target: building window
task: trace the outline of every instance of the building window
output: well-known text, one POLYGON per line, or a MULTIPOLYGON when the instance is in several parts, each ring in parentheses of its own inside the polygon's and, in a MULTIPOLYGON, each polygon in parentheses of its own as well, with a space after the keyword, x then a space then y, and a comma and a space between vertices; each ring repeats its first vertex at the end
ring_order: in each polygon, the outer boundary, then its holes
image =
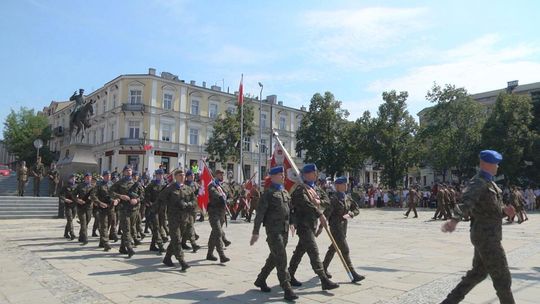
POLYGON ((244 137, 243 147, 243 151, 248 151, 249 153, 250 149, 251 143, 250 137, 244 137))
POLYGON ((102 114, 104 114, 107 110, 107 102, 104 98, 102 106, 102 114))
POLYGON ((228 113, 232 114, 236 113, 236 107, 232 106, 229 106, 227 110, 228 113))
POLYGON ((142 91, 140 90, 130 90, 130 104, 141 104, 142 102, 142 91))
POLYGON ((173 95, 171 94, 165 93, 163 97, 163 108, 167 110, 171 110, 172 109, 173 95))
POLYGON ((377 184, 378 182, 378 172, 373 172, 373 183, 377 184))
POLYGON ((115 94, 113 94, 113 104, 112 108, 114 109, 116 107, 117 99, 117 95, 115 94))
POLYGON ((279 129, 284 130, 286 129, 286 117, 284 116, 280 116, 279 121, 279 129))
POLYGON ((261 126, 262 128, 266 128, 267 124, 267 115, 266 113, 262 113, 261 116, 261 126))
POLYGON ((199 101, 197 100, 192 100, 191 103, 191 114, 194 115, 199 115, 199 101))
POLYGON ((163 123, 161 125, 161 134, 162 132, 161 140, 163 141, 167 141, 167 142, 171 141, 172 134, 172 128, 171 124, 163 123))
POLYGON ((211 103, 210 105, 209 103, 209 117, 213 119, 217 118, 218 112, 218 105, 216 104, 211 103))
POLYGON ((116 129, 115 123, 111 123, 110 128, 110 133, 111 135, 110 140, 113 141, 115 140, 115 127, 116 129))
POLYGON ((199 141, 199 130, 194 128, 190 128, 189 131, 190 145, 198 145, 199 141))
POLYGON ((299 130, 301 125, 302 119, 302 117, 298 118, 297 121, 296 130, 299 130))
POLYGON ((301 151, 296 151, 296 157, 301 158, 302 158, 302 151, 300 150, 301 151))
POLYGON ((138 121, 130 121, 128 122, 129 130, 129 138, 139 138, 140 124, 138 121))
POLYGON ((267 140, 265 139, 261 139, 261 142, 260 153, 267 153, 267 140))
POLYGON ((105 141, 105 127, 101 127, 100 130, 100 143, 104 143, 105 141))
POLYGON ((94 129, 94 131, 92 131, 92 144, 97 144, 97 133, 94 129))

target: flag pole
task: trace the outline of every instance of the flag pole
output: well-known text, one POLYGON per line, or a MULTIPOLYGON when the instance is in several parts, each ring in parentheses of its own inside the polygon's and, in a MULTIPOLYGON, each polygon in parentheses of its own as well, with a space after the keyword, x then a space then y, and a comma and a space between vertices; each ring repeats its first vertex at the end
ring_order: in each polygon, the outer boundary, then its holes
POLYGON ((243 143, 244 139, 243 132, 244 113, 243 90, 243 73, 241 76, 241 83, 240 85, 242 89, 240 90, 239 94, 242 94, 242 96, 239 96, 239 101, 241 101, 240 105, 241 109, 241 121, 240 132, 241 130, 240 139, 240 170, 239 179, 240 177, 239 183, 242 183, 244 179, 243 157, 243 143))

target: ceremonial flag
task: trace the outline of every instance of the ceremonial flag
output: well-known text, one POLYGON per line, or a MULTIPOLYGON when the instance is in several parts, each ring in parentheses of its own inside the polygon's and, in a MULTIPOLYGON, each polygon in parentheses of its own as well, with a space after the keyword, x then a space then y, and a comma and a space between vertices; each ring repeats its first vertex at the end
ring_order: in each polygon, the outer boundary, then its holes
POLYGON ((238 105, 242 106, 243 104, 243 74, 242 74, 240 83, 239 87, 238 96, 238 105))
MULTIPOLYGON (((284 147, 280 139, 276 135, 276 142, 272 156, 270 162, 270 167, 280 166, 284 166, 285 178, 285 188, 291 193, 296 185, 301 182, 300 173, 290 155, 284 147)), ((265 189, 270 185, 270 180, 269 175, 265 180, 265 189)))
POLYGON ((207 210, 207 208, 209 200, 208 185, 212 182, 212 176, 208 168, 203 161, 199 166, 199 168, 202 168, 201 173, 199 178, 201 183, 199 189, 198 198, 197 196, 198 202, 198 204, 201 210, 207 210))

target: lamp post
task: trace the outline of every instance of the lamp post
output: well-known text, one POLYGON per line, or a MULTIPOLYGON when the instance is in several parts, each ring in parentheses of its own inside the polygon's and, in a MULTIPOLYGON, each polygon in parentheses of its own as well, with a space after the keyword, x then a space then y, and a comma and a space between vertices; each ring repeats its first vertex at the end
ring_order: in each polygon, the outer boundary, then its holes
MULTIPOLYGON (((147 153, 146 152, 146 144, 147 132, 145 131, 143 131, 143 151, 144 149, 143 159, 142 163, 141 174, 144 174, 145 166, 145 158, 147 153)), ((142 178, 142 175, 141 176, 142 178)))
POLYGON ((262 145, 262 97, 263 85, 261 82, 257 82, 260 87, 259 106, 259 129, 258 158, 258 177, 259 175, 258 182, 259 185, 261 181, 263 177, 262 178, 262 173, 261 169, 262 165, 261 159, 262 145))

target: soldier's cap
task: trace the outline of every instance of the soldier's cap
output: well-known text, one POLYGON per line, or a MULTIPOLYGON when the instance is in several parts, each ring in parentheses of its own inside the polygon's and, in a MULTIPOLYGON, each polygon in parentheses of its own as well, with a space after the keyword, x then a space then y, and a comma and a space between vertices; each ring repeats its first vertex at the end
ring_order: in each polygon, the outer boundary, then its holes
POLYGON ((130 169, 132 169, 132 166, 130 165, 126 165, 125 167, 124 165, 123 171, 130 169))
POLYGON ((318 170, 315 164, 311 163, 309 164, 305 164, 302 170, 302 173, 309 173, 314 172, 318 170))
POLYGON ((70 174, 68 177, 68 179, 76 178, 75 177, 75 175, 74 174, 70 174))
POLYGON ((84 175, 84 177, 88 177, 88 176, 92 177, 92 173, 88 172, 87 171, 84 175))
POLYGON ((162 169, 157 169, 156 171, 155 169, 155 174, 164 174, 164 170, 162 169))
POLYGON ((189 170, 185 173, 186 177, 191 176, 193 176, 193 172, 190 170, 189 170))
POLYGON ((484 150, 480 152, 480 159, 483 161, 487 163, 494 164, 499 164, 503 159, 502 155, 498 152, 493 150, 484 150))
POLYGON ((178 169, 174 172, 174 176, 181 175, 181 174, 185 174, 183 170, 182 169, 178 169))
POLYGON ((346 184, 347 182, 347 178, 343 176, 342 177, 338 177, 335 181, 335 184, 346 184))
POLYGON ((272 167, 269 171, 270 176, 271 175, 275 175, 281 173, 285 172, 284 171, 284 167, 282 166, 274 166, 276 167, 272 167))
POLYGON ((102 174, 103 175, 109 175, 112 173, 108 170, 104 170, 102 174))
POLYGON ((215 172, 215 174, 223 174, 224 172, 224 171, 220 169, 216 169, 215 172))
POLYGON ((136 171, 133 171, 132 174, 132 176, 137 176, 140 174, 136 171))

